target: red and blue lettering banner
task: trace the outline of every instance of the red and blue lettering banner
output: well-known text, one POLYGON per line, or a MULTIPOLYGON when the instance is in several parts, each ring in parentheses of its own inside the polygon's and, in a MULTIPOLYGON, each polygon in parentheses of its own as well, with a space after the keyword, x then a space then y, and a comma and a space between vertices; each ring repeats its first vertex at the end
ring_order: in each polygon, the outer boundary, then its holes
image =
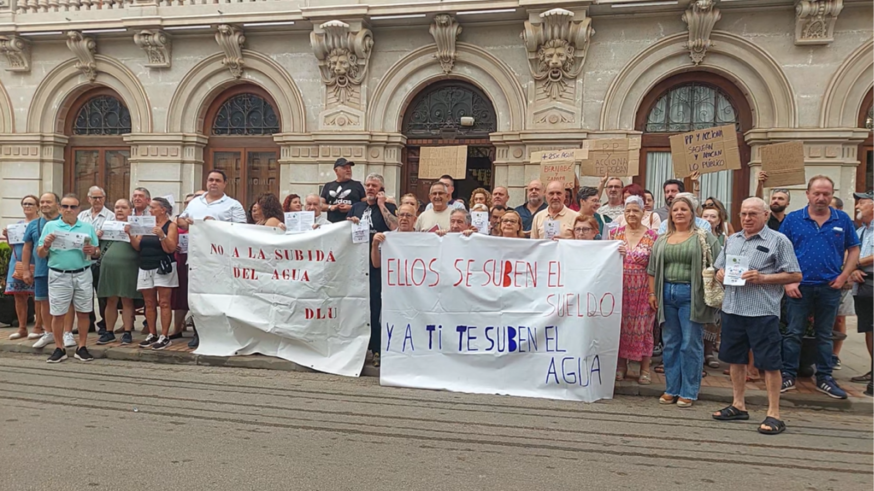
POLYGON ((389 233, 382 247, 382 363, 379 377, 382 385, 584 401, 612 398, 618 350, 622 300, 622 263, 618 241, 547 241, 499 238, 475 234, 469 237, 451 234, 389 233))

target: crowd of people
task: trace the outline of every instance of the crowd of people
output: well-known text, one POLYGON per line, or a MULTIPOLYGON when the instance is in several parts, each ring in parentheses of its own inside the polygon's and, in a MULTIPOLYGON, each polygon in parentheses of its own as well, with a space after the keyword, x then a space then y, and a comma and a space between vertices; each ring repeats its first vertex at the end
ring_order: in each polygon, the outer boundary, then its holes
MULTIPOLYGON (((689 407, 697 400, 705 366, 717 368, 720 360, 728 364, 734 392, 734 403, 712 415, 717 420, 748 419, 743 392, 749 378, 763 376, 769 396, 768 414, 758 431, 773 435, 786 429, 779 415, 779 394, 796 388, 802 337, 814 336, 816 344, 816 389, 833 398, 847 398, 847 393, 833 380, 832 370, 840 368, 839 345, 833 343, 833 331, 845 325, 840 316, 858 315, 858 329, 872 352, 872 259, 874 255, 874 194, 855 193, 855 221, 842 210, 830 177, 813 176, 807 184, 807 206, 786 214, 791 194, 785 189, 771 189, 769 204, 762 199, 768 174, 760 173, 757 195, 744 200, 740 209, 741 230, 734 231, 724 204, 712 196, 701 201, 698 174, 692 175, 693 190, 687 193, 683 181, 670 179, 663 184, 665 204, 656 209, 652 192, 606 175, 597 186, 568 190, 561 182, 528 182, 524 204, 512 208, 507 187, 475 188, 467 204, 455 195, 454 180, 448 174, 430 185, 427 205, 410 193, 396 200, 386 195, 384 179, 378 174, 368 174, 363 183, 352 179, 353 162, 338 158, 334 165, 335 180, 326 184, 320 194, 277 196, 268 192, 257 197, 247 209, 224 193, 228 178, 220 169, 208 172, 206 190, 186 196, 182 213, 174 217, 172 204, 139 187, 107 209, 105 192, 97 186, 88 190, 89 209, 81 210, 77 195, 26 195, 21 201, 26 227, 23 243, 14 244, 5 293, 15 295, 20 328, 12 337, 36 339, 36 348, 57 344, 48 362, 64 361, 69 346, 80 361, 92 360, 86 346, 88 330, 97 328, 99 345, 114 342, 118 312, 122 316, 121 344, 133 343, 134 315, 140 305, 146 320, 141 348, 164 349, 184 334, 187 311, 187 233, 194 220, 217 220, 284 228, 285 212, 311 211, 315 215, 314 227, 339 221, 367 222, 371 230, 370 305, 372 362, 380 365, 381 247, 388 231, 473 234, 485 232, 473 222, 473 214, 486 213, 489 235, 528 240, 618 240, 623 258, 623 304, 616 381, 629 376, 629 362, 639 363, 638 384, 652 384, 652 371, 664 373, 666 388, 658 403, 689 407), (155 227, 146 233, 128 223, 131 216, 154 216, 155 227), (35 297, 37 319, 32 333, 26 328, 27 296, 35 297), (746 263, 738 276, 727 264, 746 263), (99 319, 92 311, 96 291, 99 319), (652 358, 660 356, 663 363, 653 367, 652 358), (73 322, 78 324, 78 342, 74 338, 73 322), (81 244, 70 237, 85 237, 81 244)), ((867 382, 867 394, 872 392, 871 371, 853 382, 867 382)), ((198 346, 197 330, 188 346, 198 346)))

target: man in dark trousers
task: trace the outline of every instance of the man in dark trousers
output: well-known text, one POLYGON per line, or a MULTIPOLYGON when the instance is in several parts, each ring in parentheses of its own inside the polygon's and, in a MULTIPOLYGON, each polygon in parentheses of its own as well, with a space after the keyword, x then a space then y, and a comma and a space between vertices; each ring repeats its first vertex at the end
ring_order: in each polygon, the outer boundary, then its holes
POLYGON ((335 161, 333 168, 336 175, 336 180, 325 184, 321 193, 322 211, 327 212, 328 221, 332 223, 343 221, 354 204, 361 202, 365 195, 365 190, 361 183, 352 179, 352 168, 356 163, 340 158, 335 161))
MULTIPOLYGON (((347 215, 347 219, 356 223, 362 222, 369 223, 371 241, 375 234, 396 230, 398 226, 397 207, 393 204, 387 203, 384 188, 384 180, 381 175, 373 173, 366 177, 364 186, 365 194, 365 201, 360 201, 353 204, 347 215)), ((373 360, 374 366, 379 366, 381 345, 381 326, 380 322, 381 310, 381 280, 380 269, 376 268, 368 261, 370 265, 369 269, 370 289, 370 326, 371 330, 370 349, 373 354, 373 360)))

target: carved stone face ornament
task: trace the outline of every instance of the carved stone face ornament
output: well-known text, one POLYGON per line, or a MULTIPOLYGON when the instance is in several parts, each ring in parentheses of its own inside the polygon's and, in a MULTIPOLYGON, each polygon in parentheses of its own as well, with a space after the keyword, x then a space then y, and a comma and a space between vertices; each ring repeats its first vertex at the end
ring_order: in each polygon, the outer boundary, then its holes
POLYGON ((541 65, 541 70, 548 73, 549 80, 556 83, 565 77, 571 77, 571 73, 573 61, 573 47, 563 40, 551 40, 539 49, 539 57, 541 65))

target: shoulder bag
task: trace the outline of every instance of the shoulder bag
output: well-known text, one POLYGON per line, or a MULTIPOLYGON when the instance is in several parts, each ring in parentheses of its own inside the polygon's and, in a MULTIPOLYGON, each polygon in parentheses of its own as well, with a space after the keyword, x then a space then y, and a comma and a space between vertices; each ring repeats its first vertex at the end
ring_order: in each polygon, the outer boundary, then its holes
POLYGON ((702 275, 704 290, 704 299, 707 306, 714 308, 721 309, 724 297, 724 287, 716 280, 711 249, 706 240, 706 232, 698 228, 697 233, 702 252, 702 275))

